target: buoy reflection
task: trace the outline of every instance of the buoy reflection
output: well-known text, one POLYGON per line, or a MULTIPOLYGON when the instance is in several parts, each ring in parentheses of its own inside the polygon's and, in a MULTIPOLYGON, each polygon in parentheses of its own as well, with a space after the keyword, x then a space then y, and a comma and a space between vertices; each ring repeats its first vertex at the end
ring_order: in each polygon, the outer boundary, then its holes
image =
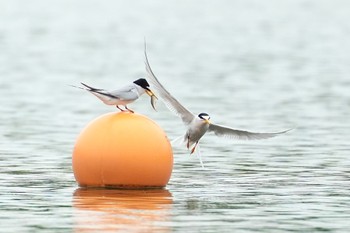
POLYGON ((165 232, 170 231, 164 222, 169 221, 172 204, 172 195, 167 189, 153 190, 128 190, 106 189, 92 189, 78 188, 73 195, 74 218, 75 224, 75 232, 84 232, 111 231, 116 232, 116 231, 139 232, 149 231, 153 230, 165 232))

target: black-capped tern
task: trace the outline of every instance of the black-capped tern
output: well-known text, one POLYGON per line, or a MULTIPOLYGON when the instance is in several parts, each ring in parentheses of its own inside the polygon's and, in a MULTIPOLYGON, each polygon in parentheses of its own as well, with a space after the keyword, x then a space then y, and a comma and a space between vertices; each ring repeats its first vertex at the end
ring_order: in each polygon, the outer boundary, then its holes
MULTIPOLYGON (((147 55, 146 50, 146 44, 145 46, 145 64, 147 73, 147 77, 151 84, 154 90, 156 90, 159 96, 170 110, 181 118, 184 124, 188 127, 183 139, 186 144, 187 149, 189 149, 191 154, 195 152, 197 145, 199 148, 199 141, 206 132, 212 132, 216 135, 222 137, 233 139, 245 140, 262 139, 270 138, 287 132, 288 130, 272 133, 257 133, 241 130, 233 129, 229 127, 218 125, 210 122, 210 116, 206 113, 201 113, 197 115, 194 114, 187 109, 165 89, 163 85, 159 81, 154 74, 150 66, 147 55)), ((200 159, 200 153, 199 156, 200 159)))
POLYGON ((123 87, 117 90, 109 91, 102 89, 92 87, 84 83, 80 83, 84 86, 82 87, 76 87, 88 91, 94 95, 107 105, 115 105, 119 110, 124 111, 119 105, 124 106, 126 110, 133 113, 134 111, 128 108, 127 105, 135 101, 142 95, 146 92, 151 98, 151 104, 155 111, 156 110, 155 106, 155 102, 157 98, 150 88, 149 84, 146 79, 142 78, 136 80, 131 84, 123 87))

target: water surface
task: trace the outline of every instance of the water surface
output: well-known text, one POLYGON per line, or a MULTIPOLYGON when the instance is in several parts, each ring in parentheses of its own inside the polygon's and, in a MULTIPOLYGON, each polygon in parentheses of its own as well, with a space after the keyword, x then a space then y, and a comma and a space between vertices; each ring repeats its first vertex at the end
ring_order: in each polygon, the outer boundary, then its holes
MULTIPOLYGON (((135 1, 48 1, 40 0, 29 1, 0 1, 0 175, 0 232, 94 232, 98 231, 153 232, 287 232, 347 232, 350 226, 349 166, 350 96, 349 2, 345 1, 308 0, 266 1, 178 1, 171 3, 156 0, 139 3, 135 1), (143 40, 145 36, 148 43, 148 54, 153 70, 170 92, 195 113, 208 112, 213 122, 251 131, 276 131, 294 127, 292 132, 269 140, 244 142, 224 140, 208 134, 201 142, 205 169, 201 168, 198 160, 181 147, 174 147, 175 164, 171 179, 165 190, 122 191, 118 190, 80 190, 75 182, 71 166, 71 153, 77 136, 88 122, 100 115, 116 109, 102 104, 92 95, 68 86, 82 81, 100 87, 118 87, 145 75, 143 60, 143 40)), ((185 129, 178 118, 174 116, 160 103, 158 113, 152 110, 147 97, 131 105, 134 110, 151 118, 163 128, 171 139, 183 134, 185 129)))

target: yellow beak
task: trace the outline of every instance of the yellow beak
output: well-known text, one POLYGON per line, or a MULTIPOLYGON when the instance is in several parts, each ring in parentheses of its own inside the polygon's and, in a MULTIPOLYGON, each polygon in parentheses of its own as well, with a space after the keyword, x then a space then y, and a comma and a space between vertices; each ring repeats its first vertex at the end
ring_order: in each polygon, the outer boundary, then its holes
POLYGON ((157 100, 158 99, 154 93, 150 90, 146 90, 146 92, 150 97, 154 96, 157 100))
POLYGON ((208 124, 210 124, 210 121, 208 119, 204 119, 204 121, 208 124))
POLYGON ((156 110, 155 104, 158 99, 156 96, 151 90, 147 89, 146 88, 146 92, 151 98, 151 104, 154 110, 156 110))

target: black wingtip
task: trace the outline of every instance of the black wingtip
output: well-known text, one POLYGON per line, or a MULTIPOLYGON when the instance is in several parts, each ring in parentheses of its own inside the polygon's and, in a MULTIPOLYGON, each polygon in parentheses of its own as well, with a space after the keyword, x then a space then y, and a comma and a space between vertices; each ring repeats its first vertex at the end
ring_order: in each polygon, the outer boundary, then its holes
POLYGON ((89 89, 87 90, 94 91, 103 91, 103 89, 95 88, 88 85, 82 82, 80 82, 81 84, 82 85, 86 87, 87 88, 89 89))

